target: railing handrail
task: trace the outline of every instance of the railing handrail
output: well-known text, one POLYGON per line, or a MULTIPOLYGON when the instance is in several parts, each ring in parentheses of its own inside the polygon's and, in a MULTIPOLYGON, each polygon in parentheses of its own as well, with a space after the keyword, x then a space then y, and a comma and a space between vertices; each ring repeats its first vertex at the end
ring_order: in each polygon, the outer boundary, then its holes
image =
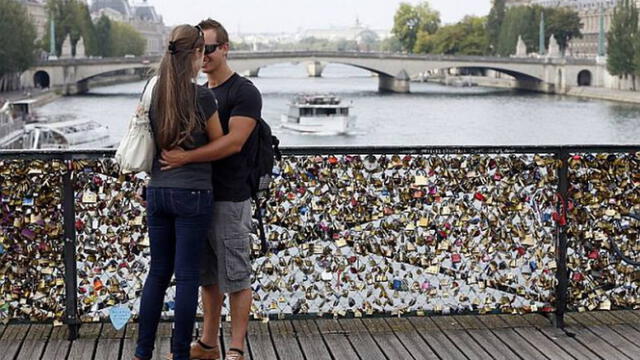
MULTIPOLYGON (((583 145, 577 144, 575 145, 438 145, 410 146, 386 145, 364 146, 288 146, 280 148, 284 155, 356 155, 379 154, 423 154, 427 155, 448 154, 534 154, 566 152, 571 153, 606 153, 613 152, 617 153, 640 152, 640 144, 607 144, 583 145)), ((13 158, 28 159, 84 158, 114 157, 116 149, 74 149, 72 150, 0 150, 0 159, 9 159, 13 158)))

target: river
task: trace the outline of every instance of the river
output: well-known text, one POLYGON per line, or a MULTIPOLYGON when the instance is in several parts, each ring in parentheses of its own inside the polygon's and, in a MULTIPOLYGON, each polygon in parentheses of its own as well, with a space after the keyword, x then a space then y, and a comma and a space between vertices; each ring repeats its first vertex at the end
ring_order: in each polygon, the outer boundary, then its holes
MULTIPOLYGON (((640 105, 620 103, 479 87, 459 88, 423 83, 411 83, 411 94, 380 94, 377 90, 378 80, 366 71, 343 65, 328 65, 322 78, 308 78, 302 65, 282 64, 263 68, 259 77, 251 79, 263 94, 263 116, 272 126, 283 145, 540 145, 577 144, 638 144, 640 137, 640 105), (334 93, 353 105, 352 114, 357 116, 356 132, 340 136, 322 136, 301 134, 279 127, 280 115, 287 111, 289 101, 298 93, 334 93)), ((58 118, 89 118, 108 126, 114 138, 121 139, 145 83, 139 82, 92 89, 87 95, 64 97, 38 110, 41 115, 58 118)))

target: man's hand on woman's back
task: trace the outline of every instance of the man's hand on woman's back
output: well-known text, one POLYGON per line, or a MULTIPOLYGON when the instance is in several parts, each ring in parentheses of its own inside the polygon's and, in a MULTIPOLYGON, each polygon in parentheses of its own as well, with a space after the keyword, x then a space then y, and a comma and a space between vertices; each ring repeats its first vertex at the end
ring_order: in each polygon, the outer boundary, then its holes
POLYGON ((179 147, 169 150, 163 150, 161 154, 160 164, 162 165, 161 171, 165 171, 183 166, 188 163, 188 153, 183 149, 179 147))

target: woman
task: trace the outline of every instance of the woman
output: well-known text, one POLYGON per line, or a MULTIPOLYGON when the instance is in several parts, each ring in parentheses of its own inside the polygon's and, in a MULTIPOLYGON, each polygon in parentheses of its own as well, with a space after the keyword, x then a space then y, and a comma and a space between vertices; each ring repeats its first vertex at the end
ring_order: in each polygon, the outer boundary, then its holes
POLYGON ((175 307, 175 325, 171 349, 175 360, 189 359, 189 351, 197 306, 199 274, 199 255, 204 245, 212 214, 212 171, 210 163, 195 163, 162 172, 158 157, 162 149, 181 147, 187 149, 197 148, 222 135, 215 97, 210 90, 196 85, 195 80, 203 62, 204 37, 201 28, 188 25, 182 25, 173 29, 167 52, 162 60, 149 114, 157 149, 147 193, 147 210, 151 257, 150 269, 143 290, 140 308, 138 341, 135 355, 138 360, 150 360, 154 348, 155 336, 164 302, 165 293, 175 269, 176 288, 175 307))

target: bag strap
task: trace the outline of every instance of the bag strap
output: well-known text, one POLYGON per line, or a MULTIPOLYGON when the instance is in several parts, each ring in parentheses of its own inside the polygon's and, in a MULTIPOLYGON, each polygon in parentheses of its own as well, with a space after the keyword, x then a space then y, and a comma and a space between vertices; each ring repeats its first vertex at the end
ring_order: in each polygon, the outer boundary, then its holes
POLYGON ((141 102, 142 102, 143 108, 146 114, 150 113, 149 112, 152 100, 153 92, 155 88, 155 86, 158 80, 158 76, 153 76, 148 82, 145 87, 143 91, 141 102))
POLYGON ((261 248, 260 252, 261 256, 265 256, 270 249, 269 243, 267 241, 264 226, 262 210, 262 205, 257 195, 253 195, 253 199, 255 203, 256 207, 254 216, 258 221, 258 225, 259 235, 261 242, 261 248))

